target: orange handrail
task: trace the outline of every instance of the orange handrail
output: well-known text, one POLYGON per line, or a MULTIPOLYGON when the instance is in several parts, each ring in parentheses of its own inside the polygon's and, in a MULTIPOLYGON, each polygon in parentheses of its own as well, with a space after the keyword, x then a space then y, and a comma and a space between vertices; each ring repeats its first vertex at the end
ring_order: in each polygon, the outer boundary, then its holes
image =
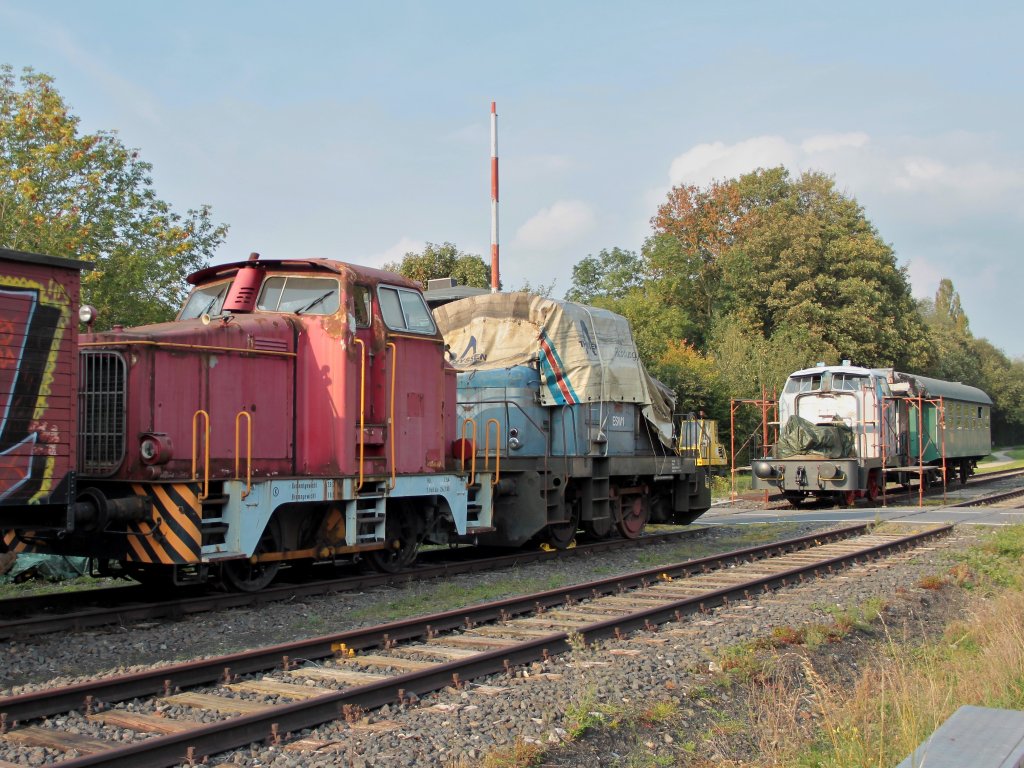
POLYGON ((387 342, 386 347, 392 351, 392 361, 390 383, 389 414, 388 419, 388 428, 390 444, 391 462, 391 481, 388 489, 392 490, 397 486, 396 453, 396 442, 394 417, 395 411, 395 397, 397 362, 397 346, 392 342, 387 342))
POLYGON ((239 429, 240 421, 244 415, 247 427, 246 482, 246 490, 241 494, 241 498, 245 498, 251 493, 252 435, 252 419, 250 415, 247 411, 242 410, 236 414, 235 425, 235 465, 234 470, 236 479, 239 479, 239 461, 240 457, 239 448, 239 441, 240 433, 239 429))
POLYGON ((358 482, 354 490, 358 492, 364 484, 365 427, 365 389, 366 367, 366 345, 360 338, 354 338, 353 343, 360 345, 360 375, 359 408, 359 469, 358 482))

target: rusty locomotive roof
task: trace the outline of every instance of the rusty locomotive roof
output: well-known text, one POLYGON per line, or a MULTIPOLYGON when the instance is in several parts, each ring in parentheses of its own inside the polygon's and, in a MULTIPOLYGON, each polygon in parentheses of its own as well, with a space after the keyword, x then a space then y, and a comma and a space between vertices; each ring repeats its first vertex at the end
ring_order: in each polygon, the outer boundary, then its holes
POLYGON ((211 266, 193 273, 186 278, 187 282, 194 285, 232 276, 242 267, 255 267, 270 272, 290 272, 329 273, 361 278, 372 283, 385 283, 422 290, 421 283, 392 272, 330 259, 264 259, 260 258, 211 266))

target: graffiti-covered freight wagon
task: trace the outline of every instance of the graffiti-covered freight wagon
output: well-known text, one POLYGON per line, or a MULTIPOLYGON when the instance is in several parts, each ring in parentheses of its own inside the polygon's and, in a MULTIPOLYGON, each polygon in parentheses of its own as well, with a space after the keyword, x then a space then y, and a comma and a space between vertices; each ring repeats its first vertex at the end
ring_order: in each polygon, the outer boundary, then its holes
POLYGON ((88 263, 0 248, 0 530, 29 523, 38 528, 63 528, 68 524, 71 504, 75 498, 75 472, 77 452, 77 400, 76 385, 78 374, 77 340, 80 272, 88 263))

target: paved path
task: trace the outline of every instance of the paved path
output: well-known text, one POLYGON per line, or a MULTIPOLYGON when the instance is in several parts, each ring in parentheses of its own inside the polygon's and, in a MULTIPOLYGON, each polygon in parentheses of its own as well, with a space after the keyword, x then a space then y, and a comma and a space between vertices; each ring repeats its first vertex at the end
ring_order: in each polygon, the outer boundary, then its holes
POLYGON ((1007 453, 1002 451, 997 451, 992 454, 995 458, 995 460, 990 462, 985 462, 979 465, 979 467, 983 467, 987 469, 1005 465, 1017 461, 1007 453))

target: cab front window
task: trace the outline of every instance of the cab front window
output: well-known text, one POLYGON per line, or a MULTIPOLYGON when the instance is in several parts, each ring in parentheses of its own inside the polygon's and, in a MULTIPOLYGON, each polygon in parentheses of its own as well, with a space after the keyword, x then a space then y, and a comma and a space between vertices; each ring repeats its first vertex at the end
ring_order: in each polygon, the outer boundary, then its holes
POLYGON ((866 384, 867 377, 859 374, 835 373, 832 377, 831 389, 834 391, 858 391, 866 384))
POLYGON ((230 281, 221 281, 223 282, 209 284, 198 287, 191 293, 179 314, 178 320, 183 320, 199 318, 204 314, 214 316, 221 314, 224 301, 230 286, 230 281))
POLYGON ((783 391, 788 394, 815 391, 820 391, 822 383, 822 376, 818 374, 807 376, 791 377, 787 382, 783 391))
POLYGON ((273 275, 264 279, 256 308, 262 311, 302 314, 329 315, 336 313, 340 307, 339 286, 337 279, 327 278, 273 275))

